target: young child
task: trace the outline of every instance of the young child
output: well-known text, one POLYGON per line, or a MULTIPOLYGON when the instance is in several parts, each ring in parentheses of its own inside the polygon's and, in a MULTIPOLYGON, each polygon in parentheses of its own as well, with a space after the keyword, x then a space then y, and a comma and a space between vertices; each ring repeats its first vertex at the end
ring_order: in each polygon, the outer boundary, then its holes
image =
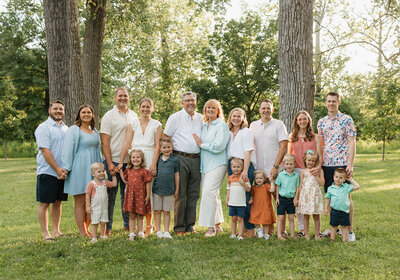
POLYGON ((357 190, 361 187, 359 185, 352 177, 347 179, 347 174, 345 169, 341 168, 337 168, 334 173, 334 183, 329 187, 325 197, 326 197, 325 204, 325 217, 328 213, 328 208, 330 208, 330 224, 332 227, 330 231, 330 237, 332 242, 334 240, 337 232, 338 226, 341 225, 342 231, 342 237, 344 242, 347 242, 349 234, 348 228, 350 225, 350 215, 349 217, 350 204, 349 193, 357 190), (345 183, 346 179, 352 184, 345 183))
POLYGON ((265 175, 264 171, 260 170, 256 170, 254 173, 255 184, 252 188, 250 197, 249 204, 252 204, 249 222, 256 225, 257 229, 257 234, 259 238, 270 239, 268 237, 274 233, 274 225, 273 225, 276 221, 273 208, 272 201, 271 186, 269 180, 265 175), (259 225, 263 225, 263 230, 259 225))
POLYGON ((246 192, 250 191, 251 187, 248 178, 245 182, 241 177, 241 174, 243 170, 243 160, 239 158, 233 158, 231 161, 231 167, 233 174, 228 177, 227 191, 226 200, 226 204, 229 208, 229 214, 232 218, 231 225, 231 234, 230 238, 237 238, 238 240, 242 240, 244 238, 242 236, 244 232, 244 217, 246 205, 246 192), (236 233, 237 223, 239 224, 239 233, 237 237, 236 237, 236 233))
POLYGON ((92 175, 94 179, 88 183, 86 191, 86 212, 91 214, 92 232, 92 243, 97 242, 97 230, 99 222, 100 224, 100 239, 107 239, 107 236, 105 235, 106 229, 106 223, 109 221, 108 216, 108 199, 107 188, 116 187, 117 185, 117 181, 116 176, 112 176, 112 182, 104 180, 105 176, 105 169, 103 163, 95 162, 90 167, 92 175))
POLYGON ((297 208, 297 214, 304 214, 304 227, 305 237, 308 241, 310 239, 309 228, 309 223, 310 215, 313 215, 315 234, 315 238, 316 240, 320 239, 319 235, 320 231, 320 216, 323 212, 323 199, 320 187, 324 185, 324 175, 321 169, 318 176, 314 176, 309 172, 319 164, 319 156, 316 150, 307 150, 303 157, 303 161, 305 168, 300 171, 300 186, 297 192, 294 204, 297 208))
POLYGON ((156 233, 157 237, 172 239, 172 237, 169 231, 170 221, 170 212, 174 210, 174 198, 178 197, 179 189, 179 159, 171 154, 172 150, 172 143, 170 138, 161 138, 160 143, 160 149, 162 153, 157 162, 157 175, 154 182, 152 190, 153 194, 153 208, 155 213, 154 217, 155 219, 156 233), (161 230, 161 214, 163 211, 164 233, 161 230))
POLYGON ((143 232, 143 216, 151 212, 150 193, 150 183, 152 179, 152 175, 145 168, 145 161, 143 151, 134 149, 130 151, 129 155, 128 164, 125 172, 120 171, 121 173, 121 177, 126 184, 125 197, 123 207, 123 211, 129 213, 129 240, 133 241, 135 239, 136 221, 138 226, 138 237, 145 238, 145 234, 143 232))
POLYGON ((285 240, 285 238, 281 235, 284 230, 285 219, 285 215, 288 214, 290 235, 293 239, 295 235, 294 213, 295 215, 294 197, 296 196, 297 188, 299 185, 299 174, 294 171, 295 165, 295 159, 294 155, 290 154, 286 154, 283 159, 285 169, 279 173, 275 182, 276 186, 276 199, 278 219, 277 228, 277 235, 280 240, 285 240))

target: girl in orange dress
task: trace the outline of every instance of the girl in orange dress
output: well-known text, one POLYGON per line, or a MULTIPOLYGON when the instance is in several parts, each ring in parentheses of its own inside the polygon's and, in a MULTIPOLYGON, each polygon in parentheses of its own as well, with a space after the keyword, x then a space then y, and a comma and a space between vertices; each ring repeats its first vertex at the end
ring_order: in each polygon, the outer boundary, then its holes
POLYGON ((133 241, 135 239, 136 221, 138 226, 138 237, 145 238, 143 231, 143 216, 147 214, 151 213, 150 194, 150 183, 152 179, 152 176, 149 171, 144 168, 145 166, 144 153, 140 150, 132 150, 129 154, 128 166, 123 174, 121 168, 121 177, 126 184, 125 197, 123 207, 123 211, 129 213, 129 240, 133 241))
POLYGON ((251 190, 251 196, 248 204, 252 204, 249 222, 257 226, 257 234, 259 238, 263 238, 267 240, 274 232, 274 224, 276 221, 273 207, 272 202, 272 193, 275 189, 274 184, 270 184, 268 179, 265 174, 263 170, 256 170, 254 173, 254 178, 255 184, 251 190), (259 226, 262 225, 262 228, 259 226))

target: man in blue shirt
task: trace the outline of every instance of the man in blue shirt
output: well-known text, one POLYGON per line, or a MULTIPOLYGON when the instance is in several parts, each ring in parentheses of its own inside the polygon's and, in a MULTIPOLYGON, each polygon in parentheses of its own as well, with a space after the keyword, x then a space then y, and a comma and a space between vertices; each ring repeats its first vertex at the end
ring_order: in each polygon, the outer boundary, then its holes
POLYGON ((50 103, 49 110, 49 116, 47 120, 39 125, 35 132, 35 136, 38 148, 37 163, 37 177, 36 198, 39 203, 38 212, 38 218, 41 228, 43 237, 45 241, 54 241, 54 238, 63 236, 59 229, 61 214, 61 202, 67 200, 67 194, 64 193, 64 180, 67 175, 67 171, 61 168, 63 146, 65 133, 68 128, 63 122, 64 112, 64 105, 62 101, 57 100, 50 103), (52 204, 51 216, 52 222, 52 237, 48 229, 48 214, 50 204, 52 204))

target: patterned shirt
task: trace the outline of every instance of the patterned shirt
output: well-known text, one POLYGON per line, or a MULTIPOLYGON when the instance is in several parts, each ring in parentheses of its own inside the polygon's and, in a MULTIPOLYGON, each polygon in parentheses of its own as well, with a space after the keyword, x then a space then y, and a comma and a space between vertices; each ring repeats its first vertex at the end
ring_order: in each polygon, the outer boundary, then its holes
POLYGON ((347 166, 349 162, 349 137, 356 136, 357 134, 354 123, 351 117, 345 114, 338 112, 336 116, 332 119, 327 116, 319 120, 317 126, 318 130, 318 134, 322 137, 324 141, 323 154, 323 166, 347 166))

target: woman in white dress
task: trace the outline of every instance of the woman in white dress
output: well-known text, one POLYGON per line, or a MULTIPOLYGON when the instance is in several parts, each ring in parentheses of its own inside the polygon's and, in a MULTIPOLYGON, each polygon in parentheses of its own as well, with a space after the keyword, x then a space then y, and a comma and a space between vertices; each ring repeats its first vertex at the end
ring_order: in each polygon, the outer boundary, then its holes
MULTIPOLYGON (((128 124, 122 149, 120 162, 122 162, 129 150, 134 149, 138 149, 142 150, 144 154, 146 167, 154 177, 157 173, 157 163, 160 152, 159 142, 162 134, 162 124, 157 120, 152 119, 151 115, 154 110, 154 105, 152 100, 148 98, 142 98, 139 104, 140 118, 136 119, 130 124, 128 124)), ((148 214, 146 217, 147 226, 146 227, 146 235, 151 234, 153 230, 153 226, 151 222, 152 218, 152 214, 148 214)), ((118 168, 122 168, 122 164, 119 165, 118 168)))

